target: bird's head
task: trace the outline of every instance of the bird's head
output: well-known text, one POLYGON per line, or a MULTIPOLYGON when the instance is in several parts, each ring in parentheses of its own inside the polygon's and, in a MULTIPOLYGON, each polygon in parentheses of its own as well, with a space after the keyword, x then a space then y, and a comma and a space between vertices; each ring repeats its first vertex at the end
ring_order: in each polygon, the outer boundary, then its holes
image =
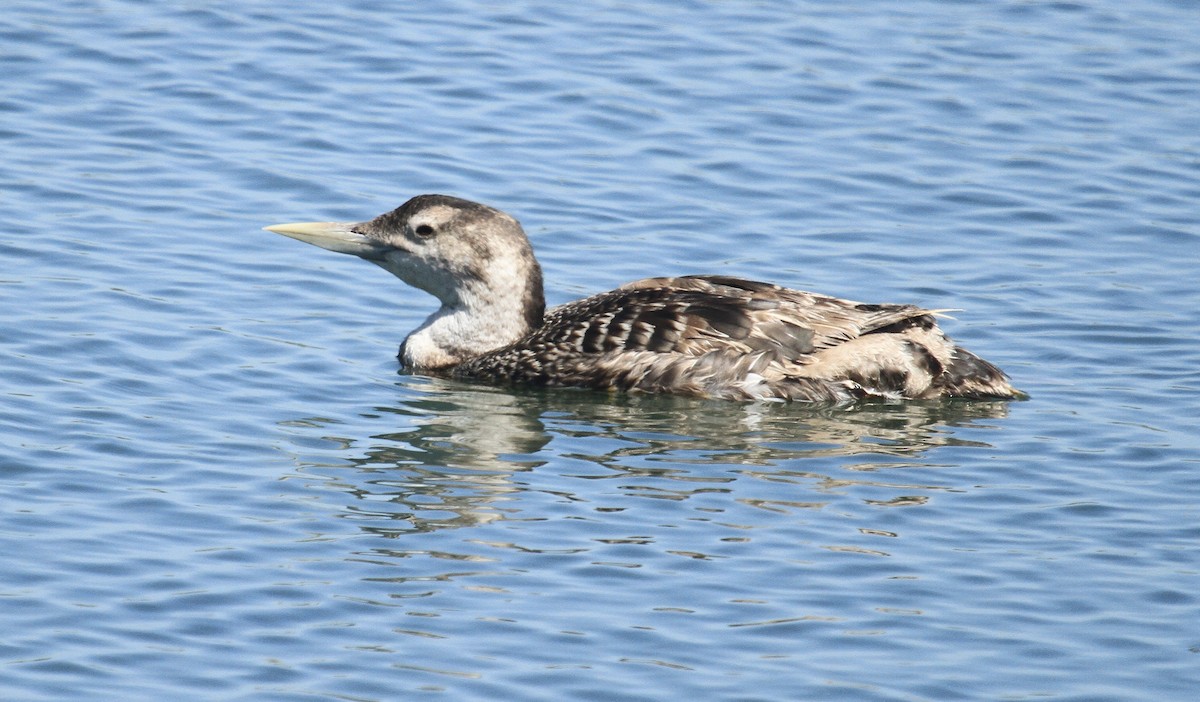
POLYGON ((531 311, 527 314, 532 327, 540 322, 544 307, 541 271, 525 234, 517 220, 503 212, 481 204, 446 195, 418 195, 394 210, 360 223, 314 222, 272 225, 265 229, 336 252, 356 255, 379 265, 411 285, 431 293, 449 307, 480 305, 487 299, 519 299, 531 311))

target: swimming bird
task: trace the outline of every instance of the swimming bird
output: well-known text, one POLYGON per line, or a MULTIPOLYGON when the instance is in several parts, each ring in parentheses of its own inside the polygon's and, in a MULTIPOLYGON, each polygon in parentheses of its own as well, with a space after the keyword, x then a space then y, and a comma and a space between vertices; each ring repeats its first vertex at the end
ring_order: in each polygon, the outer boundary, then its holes
POLYGON ((905 304, 865 304, 724 275, 648 278, 546 311, 542 271, 521 225, 512 216, 489 206, 446 195, 427 194, 414 197, 396 209, 359 223, 313 222, 272 225, 264 229, 333 251, 362 257, 436 297, 442 305, 402 342, 398 359, 411 372, 495 382, 676 394, 736 400, 785 400, 840 404, 873 397, 900 399, 1023 397, 999 368, 952 342, 937 325, 938 311, 905 304))

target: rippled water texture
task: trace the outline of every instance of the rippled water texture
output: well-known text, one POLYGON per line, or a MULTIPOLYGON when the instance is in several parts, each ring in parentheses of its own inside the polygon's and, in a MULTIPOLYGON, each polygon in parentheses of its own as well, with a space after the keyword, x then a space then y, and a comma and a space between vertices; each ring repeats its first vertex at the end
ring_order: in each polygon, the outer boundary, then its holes
POLYGON ((742 3, 274 3, 16 2, 0 13, 0 554, 0 700, 676 700, 1193 700, 1200 685, 1200 443, 1196 435, 1200 315, 1200 13, 1192 3, 742 3), (260 231, 274 221, 369 218, 420 192, 445 192, 490 203, 519 216, 532 236, 555 304, 652 274, 729 273, 862 300, 961 309, 945 326, 963 344, 1006 368, 1033 399, 1015 403, 914 403, 833 410, 483 387, 396 374, 395 347, 433 304, 375 267, 260 231))

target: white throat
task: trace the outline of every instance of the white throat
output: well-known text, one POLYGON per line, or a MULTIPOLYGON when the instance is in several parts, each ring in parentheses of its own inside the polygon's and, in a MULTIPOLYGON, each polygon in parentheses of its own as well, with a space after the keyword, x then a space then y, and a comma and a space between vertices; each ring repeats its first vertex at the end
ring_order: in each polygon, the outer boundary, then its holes
POLYGON ((463 281, 452 300, 447 301, 406 338, 401 355, 405 367, 413 370, 442 368, 455 365, 515 343, 532 331, 528 322, 529 278, 519 266, 497 265, 490 268, 488 280, 463 281))

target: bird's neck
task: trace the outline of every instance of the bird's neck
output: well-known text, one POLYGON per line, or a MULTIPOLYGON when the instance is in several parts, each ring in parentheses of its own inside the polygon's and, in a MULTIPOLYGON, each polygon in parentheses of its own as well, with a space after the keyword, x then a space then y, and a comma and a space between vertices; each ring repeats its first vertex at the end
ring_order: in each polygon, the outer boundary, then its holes
POLYGON ((487 285, 481 281, 458 290, 453 299, 447 301, 420 326, 407 337, 401 350, 401 360, 409 370, 432 370, 451 367, 516 343, 541 325, 544 308, 539 270, 538 275, 522 285, 487 285))

